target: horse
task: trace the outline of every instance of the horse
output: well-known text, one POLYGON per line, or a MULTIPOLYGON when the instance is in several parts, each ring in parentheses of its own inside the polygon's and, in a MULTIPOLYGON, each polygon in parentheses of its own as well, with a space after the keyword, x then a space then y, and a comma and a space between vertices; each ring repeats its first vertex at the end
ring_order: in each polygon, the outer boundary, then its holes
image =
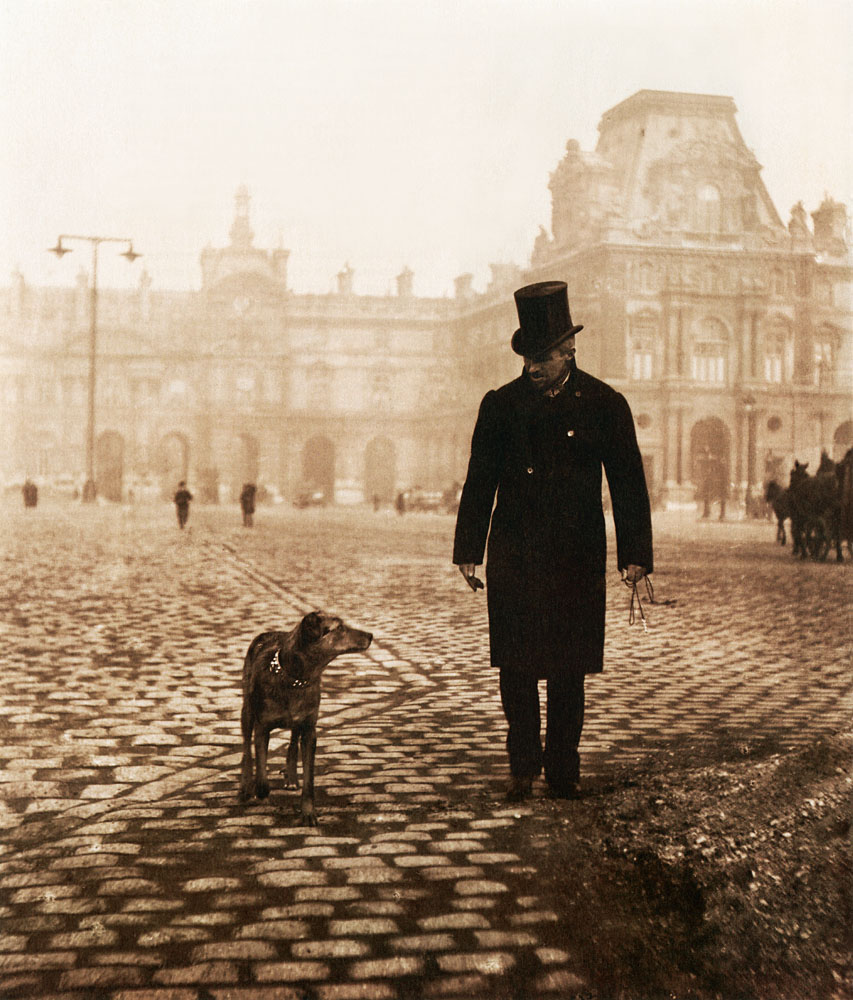
MULTIPOLYGON (((808 542, 814 538, 812 534, 818 521, 822 535, 828 536, 829 545, 835 544, 837 562, 844 562, 841 547, 841 497, 835 464, 823 450, 817 474, 812 477, 806 472, 808 464, 796 461, 790 475, 789 495, 791 507, 791 529, 794 542, 793 554, 805 560, 809 547, 808 542)), ((815 558, 825 558, 825 552, 815 558)))
POLYGON ((778 544, 785 546, 787 541, 785 526, 785 521, 791 518, 792 514, 789 491, 780 486, 775 480, 770 480, 766 486, 764 497, 765 501, 770 507, 777 520, 777 526, 776 539, 778 544))
POLYGON ((847 541, 848 553, 853 558, 853 447, 850 447, 836 466, 835 470, 839 490, 840 500, 839 531, 842 541, 847 541))

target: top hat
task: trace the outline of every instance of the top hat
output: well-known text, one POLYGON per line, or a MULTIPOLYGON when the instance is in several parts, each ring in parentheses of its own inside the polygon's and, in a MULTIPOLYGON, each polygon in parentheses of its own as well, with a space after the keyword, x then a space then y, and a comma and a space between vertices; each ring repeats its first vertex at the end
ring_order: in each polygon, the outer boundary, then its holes
POLYGON ((525 357, 535 357, 548 351, 567 338, 583 329, 583 325, 573 325, 570 314, 566 283, 562 281, 544 281, 522 287, 514 293, 520 326, 513 336, 510 344, 514 352, 525 357))

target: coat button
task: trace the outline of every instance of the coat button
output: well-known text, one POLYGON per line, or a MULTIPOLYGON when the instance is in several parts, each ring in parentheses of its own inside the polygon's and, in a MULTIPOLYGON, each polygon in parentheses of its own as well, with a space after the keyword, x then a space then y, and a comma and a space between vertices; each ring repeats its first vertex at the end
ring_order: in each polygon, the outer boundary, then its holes
POLYGON ((581 391, 576 391, 575 394, 576 397, 581 397, 581 391))
POLYGON ((567 436, 569 437, 573 437, 575 432, 571 429, 567 431, 567 436))
POLYGON ((534 470, 533 469, 532 467, 528 467, 527 469, 527 473, 530 474, 532 474, 534 470))

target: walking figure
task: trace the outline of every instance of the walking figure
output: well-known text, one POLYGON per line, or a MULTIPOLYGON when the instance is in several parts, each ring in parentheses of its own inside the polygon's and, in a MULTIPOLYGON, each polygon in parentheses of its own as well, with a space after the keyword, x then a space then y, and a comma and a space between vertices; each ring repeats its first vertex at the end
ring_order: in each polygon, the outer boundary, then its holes
POLYGON ((193 497, 186 487, 185 481, 180 481, 178 485, 178 489, 174 496, 174 502, 176 506, 179 527, 183 529, 187 521, 189 513, 189 505, 193 497))
POLYGON ((580 794, 579 744, 584 716, 584 677, 603 670, 605 611, 605 522, 602 506, 602 466, 607 474, 616 532, 616 562, 632 586, 653 570, 649 499, 631 411, 623 395, 575 366, 575 335, 584 327, 571 323, 566 283, 554 281, 526 286, 515 293, 520 324, 510 343, 513 351, 524 359, 521 377, 484 395, 473 434, 469 466, 458 509, 453 560, 474 592, 484 586, 476 574, 488 544, 486 582, 491 664, 498 670, 501 699, 508 726, 507 742, 510 770, 507 798, 515 802, 530 795, 533 781, 543 770, 552 796, 572 799, 580 794), (547 678, 547 701, 543 752, 538 681, 547 678))
POLYGON ((38 486, 28 478, 22 486, 23 499, 25 507, 29 508, 33 508, 37 506, 38 498, 38 486))
POLYGON ((256 487, 254 483, 244 483, 240 496, 240 504, 242 512, 243 527, 253 527, 253 517, 255 509, 256 487))

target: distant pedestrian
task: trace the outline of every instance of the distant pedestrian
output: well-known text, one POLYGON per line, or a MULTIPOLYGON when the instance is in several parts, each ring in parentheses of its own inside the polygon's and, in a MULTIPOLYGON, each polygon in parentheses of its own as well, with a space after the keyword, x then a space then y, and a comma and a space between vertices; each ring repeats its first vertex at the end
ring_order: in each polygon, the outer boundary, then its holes
POLYGON ((30 508, 36 508, 38 500, 38 486, 28 478, 22 486, 23 499, 25 507, 30 508))
POLYGON ((185 481, 180 481, 178 485, 178 489, 174 496, 174 502, 176 506, 179 527, 183 529, 187 521, 189 513, 189 505, 193 497, 186 487, 185 481))
POLYGON ((253 525, 253 517, 255 509, 256 491, 256 486, 252 483, 244 483, 240 496, 240 504, 242 512, 243 526, 251 528, 253 525))
POLYGON ((405 514, 406 510, 406 497, 404 491, 399 491, 396 497, 395 504, 395 508, 398 514, 401 515, 405 514))
POLYGON ((722 457, 718 457, 714 460, 713 473, 713 491, 720 507, 719 514, 719 520, 724 522, 726 515, 726 505, 728 494, 728 471, 726 462, 722 457))
POLYGON ((714 488, 714 460, 709 447, 704 446, 697 456, 697 464, 699 483, 699 498, 702 504, 702 512, 701 516, 703 520, 708 519, 711 513, 711 505, 714 488))

